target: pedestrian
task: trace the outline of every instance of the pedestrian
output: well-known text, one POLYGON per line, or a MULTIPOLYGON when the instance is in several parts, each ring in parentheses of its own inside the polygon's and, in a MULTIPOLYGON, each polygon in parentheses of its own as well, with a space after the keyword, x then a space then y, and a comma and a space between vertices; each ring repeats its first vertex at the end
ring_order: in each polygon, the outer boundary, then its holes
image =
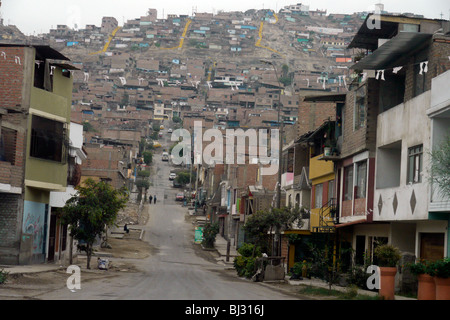
POLYGON ((152 204, 153 197, 150 195, 149 199, 149 203, 152 204))
POLYGON ((155 194, 154 199, 154 204, 156 204, 156 201, 157 199, 155 194))

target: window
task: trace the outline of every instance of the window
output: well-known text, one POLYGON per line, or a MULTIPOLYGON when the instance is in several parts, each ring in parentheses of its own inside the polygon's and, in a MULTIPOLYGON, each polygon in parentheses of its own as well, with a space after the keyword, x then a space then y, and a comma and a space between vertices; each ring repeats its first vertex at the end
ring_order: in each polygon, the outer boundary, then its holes
POLYGON ((330 202, 334 196, 334 185, 335 181, 333 180, 332 180, 328 182, 328 202, 330 202))
POLYGON ((53 78, 51 70, 51 66, 49 65, 48 61, 44 60, 40 60, 36 57, 35 61, 36 61, 34 68, 35 69, 34 76, 34 87, 52 92, 53 88, 53 78))
POLYGON ((314 191, 315 208, 321 208, 322 206, 323 188, 323 184, 318 184, 316 185, 315 186, 315 193, 314 191))
POLYGON ((365 198, 366 196, 366 188, 367 168, 367 161, 361 161, 363 162, 358 162, 356 165, 356 198, 365 198))
POLYGON ((365 126, 365 104, 366 88, 367 87, 363 86, 356 91, 354 109, 354 130, 358 130, 360 128, 365 126))
POLYGON ((353 165, 345 168, 344 169, 344 200, 352 200, 353 182, 353 165))
POLYGON ((33 115, 32 119, 31 138, 30 155, 32 157, 60 162, 63 161, 63 151, 65 136, 64 123, 33 115))
POLYGON ((417 145, 419 146, 412 147, 408 149, 408 172, 407 183, 420 183, 422 179, 421 180, 422 163, 423 145, 417 145))
POLYGON ((8 128, 2 127, 0 129, 0 161, 4 161, 9 162, 13 165, 15 165, 15 159, 17 139, 17 131, 8 128))

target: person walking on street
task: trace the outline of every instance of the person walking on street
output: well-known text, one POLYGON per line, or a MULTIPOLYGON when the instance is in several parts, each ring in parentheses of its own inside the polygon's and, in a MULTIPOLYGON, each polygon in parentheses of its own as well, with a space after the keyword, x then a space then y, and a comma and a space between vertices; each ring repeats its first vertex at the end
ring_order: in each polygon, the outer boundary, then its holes
POLYGON ((153 196, 150 195, 149 200, 149 204, 152 204, 153 196))
POLYGON ((156 201, 157 199, 155 194, 154 199, 154 204, 156 204, 156 201))

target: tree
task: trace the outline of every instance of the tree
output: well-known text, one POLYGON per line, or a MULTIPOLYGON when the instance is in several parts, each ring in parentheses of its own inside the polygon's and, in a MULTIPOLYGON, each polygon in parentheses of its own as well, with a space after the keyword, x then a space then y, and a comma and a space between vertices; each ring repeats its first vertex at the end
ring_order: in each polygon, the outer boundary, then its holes
POLYGON ((79 242, 78 249, 86 252, 87 256, 87 268, 90 269, 90 261, 93 251, 93 244, 96 238, 101 235, 105 231, 105 227, 111 226, 115 223, 119 210, 124 208, 128 200, 128 193, 126 187, 116 190, 104 181, 96 182, 91 179, 87 179, 84 184, 76 187, 77 193, 68 200, 62 210, 61 223, 65 225, 69 225, 70 235, 79 242))
POLYGON ((450 132, 444 138, 442 142, 430 153, 431 163, 431 169, 430 182, 436 185, 439 189, 440 194, 444 197, 449 197, 450 193, 450 132))
POLYGON ((282 230, 286 230, 292 228, 293 224, 300 221, 303 210, 297 207, 293 208, 284 207, 282 208, 272 208, 269 210, 260 211, 250 216, 244 226, 245 231, 253 243, 265 250, 270 250, 270 247, 268 243, 270 234, 274 231, 277 236, 282 230))
POLYGON ((88 132, 97 132, 97 131, 92 125, 92 124, 87 121, 84 121, 83 124, 83 131, 88 132))
POLYGON ((144 163, 148 165, 152 163, 152 152, 148 151, 144 151, 143 153, 144 163))
POLYGON ((219 227, 218 223, 209 223, 204 226, 203 233, 203 237, 202 244, 207 248, 214 248, 214 244, 215 242, 216 236, 219 232, 219 227))
POLYGON ((188 183, 192 180, 196 178, 193 175, 191 180, 191 176, 189 172, 180 172, 177 174, 176 181, 179 183, 183 185, 189 184, 188 183))

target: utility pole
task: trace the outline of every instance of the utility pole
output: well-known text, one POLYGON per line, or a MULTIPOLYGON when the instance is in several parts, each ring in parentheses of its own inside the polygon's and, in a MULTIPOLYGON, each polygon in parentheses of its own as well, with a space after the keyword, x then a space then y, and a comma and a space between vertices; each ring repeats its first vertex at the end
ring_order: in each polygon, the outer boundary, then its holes
MULTIPOLYGON (((268 60, 261 59, 260 61, 263 63, 272 65, 274 69, 276 78, 280 89, 280 92, 278 98, 278 121, 280 129, 279 136, 279 166, 278 170, 277 193, 276 208, 281 210, 281 189, 282 167, 282 159, 283 141, 284 121, 282 120, 281 109, 282 108, 281 103, 281 92, 282 94, 281 84, 279 80, 277 69, 274 63, 268 60)), ((280 256, 280 247, 281 243, 280 238, 281 236, 280 231, 276 228, 274 236, 275 236, 274 240, 273 245, 274 256, 280 256)))
MULTIPOLYGON (((280 92, 278 96, 278 122, 280 127, 279 138, 279 165, 278 172, 277 191, 277 195, 276 208, 281 208, 281 189, 282 167, 282 157, 283 141, 284 121, 282 120, 281 109, 282 108, 281 103, 281 96, 282 90, 280 90, 280 92)), ((281 88, 281 84, 279 80, 277 71, 276 67, 271 61, 262 59, 260 61, 263 63, 272 65, 274 69, 276 77, 278 83, 280 88, 281 88)))

